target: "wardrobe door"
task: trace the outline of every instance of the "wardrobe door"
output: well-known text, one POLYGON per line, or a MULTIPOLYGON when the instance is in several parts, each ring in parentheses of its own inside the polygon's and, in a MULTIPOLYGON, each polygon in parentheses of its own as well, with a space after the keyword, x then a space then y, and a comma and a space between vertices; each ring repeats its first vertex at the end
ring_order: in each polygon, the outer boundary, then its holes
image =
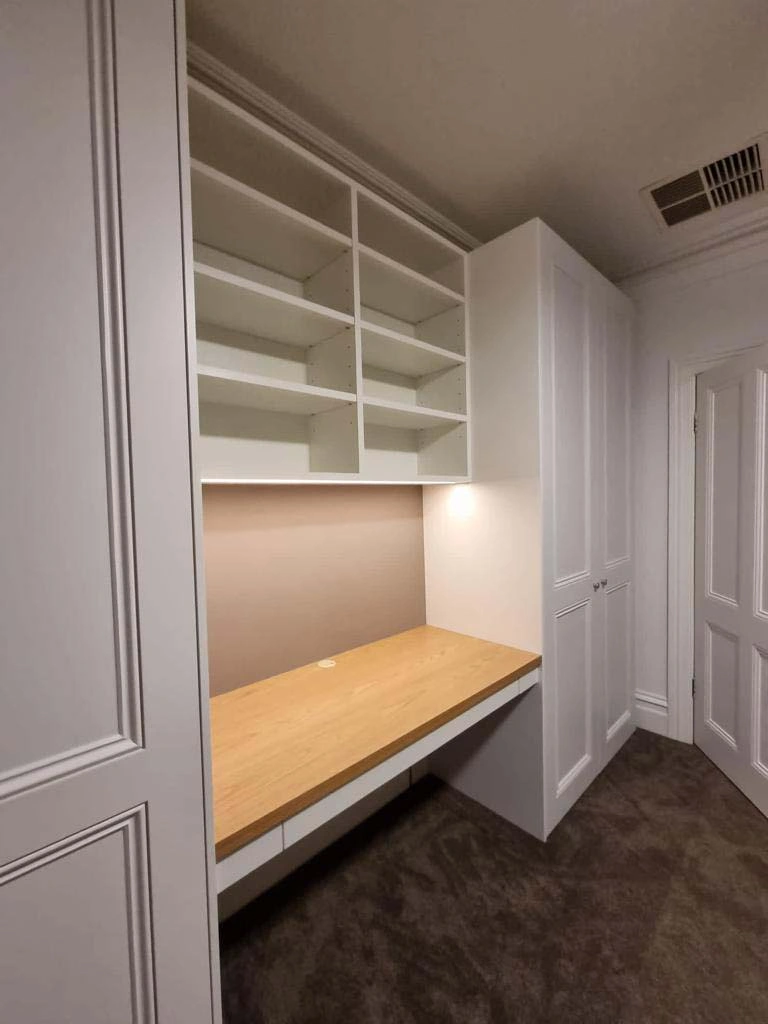
POLYGON ((0 1021, 9 1024, 68 1022, 75 1024, 210 1024, 216 1013, 209 935, 182 251, 175 7, 171 0, 0 0, 0 207, 3 236, 0 278, 0 434, 0 653, 0 1021))
POLYGON ((593 497, 593 448, 600 421, 596 411, 599 367, 595 358, 596 328, 593 318, 592 284, 594 272, 589 265, 546 228, 542 227, 541 242, 542 303, 541 358, 544 651, 545 695, 545 742, 547 753, 547 825, 550 830, 595 777, 600 765, 599 724, 596 701, 602 687, 602 654, 600 648, 602 598, 597 566, 597 540, 594 527, 595 509, 593 497))
POLYGON ((595 291, 595 304, 601 323, 599 342, 599 390, 597 402, 602 422, 596 441, 595 463, 596 477, 596 497, 595 520, 603 620, 602 653, 603 667, 602 690, 598 700, 600 711, 600 742, 603 747, 603 762, 610 760, 632 732, 633 680, 633 588, 631 498, 631 397, 630 389, 632 308, 629 300, 605 280, 599 279, 595 291))

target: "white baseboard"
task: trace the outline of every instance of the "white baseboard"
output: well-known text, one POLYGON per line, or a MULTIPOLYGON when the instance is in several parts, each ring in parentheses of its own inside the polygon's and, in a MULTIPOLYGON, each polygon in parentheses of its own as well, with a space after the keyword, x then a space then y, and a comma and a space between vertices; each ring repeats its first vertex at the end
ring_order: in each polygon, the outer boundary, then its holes
POLYGON ((669 736, 669 722, 668 703, 666 699, 654 694, 638 690, 635 693, 635 723, 637 727, 665 736, 669 736))

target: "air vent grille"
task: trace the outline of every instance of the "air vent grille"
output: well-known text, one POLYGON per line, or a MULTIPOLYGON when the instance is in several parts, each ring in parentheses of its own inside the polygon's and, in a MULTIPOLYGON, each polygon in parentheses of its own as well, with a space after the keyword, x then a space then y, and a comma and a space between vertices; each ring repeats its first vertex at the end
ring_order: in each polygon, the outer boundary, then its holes
POLYGON ((665 225, 670 227, 745 199, 765 192, 764 172, 762 163, 760 142, 756 141, 740 150, 679 177, 646 190, 657 215, 661 217, 665 225))
POLYGON ((758 192, 765 191, 759 144, 755 143, 738 152, 709 164, 703 170, 714 206, 722 206, 758 192))

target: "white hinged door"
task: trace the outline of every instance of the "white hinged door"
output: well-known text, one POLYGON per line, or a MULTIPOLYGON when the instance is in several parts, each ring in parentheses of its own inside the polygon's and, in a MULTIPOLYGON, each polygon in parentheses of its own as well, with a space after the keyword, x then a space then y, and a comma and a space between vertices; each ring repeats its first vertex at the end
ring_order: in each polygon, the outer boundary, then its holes
POLYGON ((695 614, 695 742, 762 811, 768 814, 768 423, 768 345, 699 375, 697 383, 695 614))
POLYGON ((182 253, 175 12, 172 0, 0 0, 0 218, 3 238, 0 274, 0 658, 0 1020, 9 1024, 167 1022, 210 1024, 214 1014, 209 936, 182 253))

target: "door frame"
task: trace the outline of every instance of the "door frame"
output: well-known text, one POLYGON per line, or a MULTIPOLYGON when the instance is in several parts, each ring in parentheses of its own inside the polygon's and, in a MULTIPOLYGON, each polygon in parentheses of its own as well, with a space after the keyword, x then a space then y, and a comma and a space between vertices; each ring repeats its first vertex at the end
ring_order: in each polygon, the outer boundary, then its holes
POLYGON ((691 744, 694 740, 693 722, 694 714, 692 683, 694 672, 694 598, 695 500, 695 436, 693 427, 696 407, 696 379, 697 375, 765 344, 764 339, 747 346, 740 346, 669 362, 668 526, 667 545, 668 570, 667 577, 667 671, 668 713, 667 736, 691 744))

